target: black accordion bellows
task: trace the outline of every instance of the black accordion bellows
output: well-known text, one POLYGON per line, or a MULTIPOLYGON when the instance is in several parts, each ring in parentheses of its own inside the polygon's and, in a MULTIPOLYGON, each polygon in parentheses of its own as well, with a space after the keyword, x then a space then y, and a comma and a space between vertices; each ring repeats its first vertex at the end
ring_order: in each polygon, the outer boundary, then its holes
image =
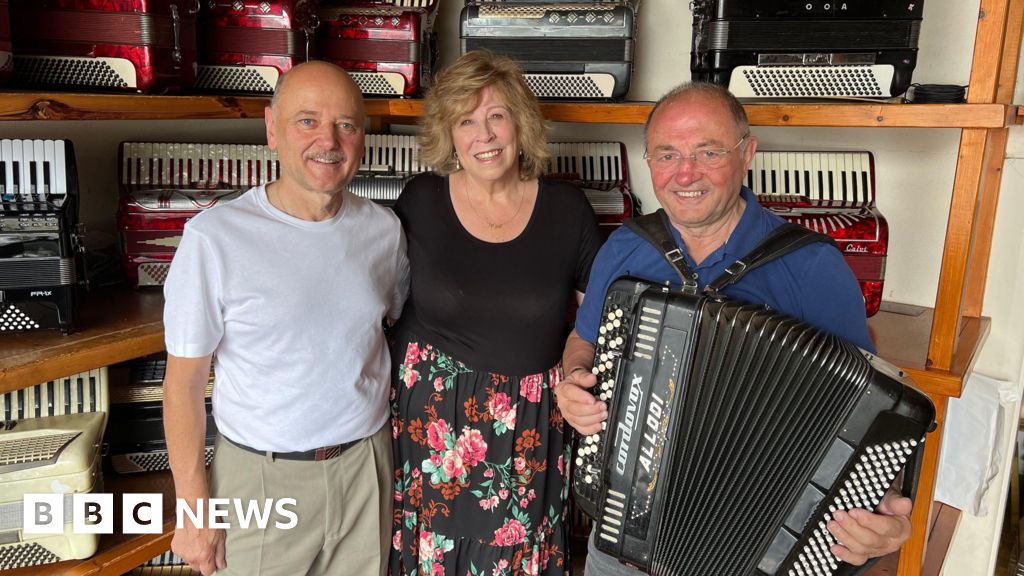
POLYGON ((855 569, 838 561, 828 549, 834 540, 824 527, 834 509, 875 508, 902 469, 906 487, 916 482, 915 456, 925 433, 934 426, 934 407, 895 368, 832 335, 760 306, 686 295, 636 279, 619 279, 608 292, 595 363, 599 393, 609 400, 610 415, 607 430, 582 440, 573 475, 579 505, 594 516, 597 548, 656 576, 707 575, 841 574, 855 569))

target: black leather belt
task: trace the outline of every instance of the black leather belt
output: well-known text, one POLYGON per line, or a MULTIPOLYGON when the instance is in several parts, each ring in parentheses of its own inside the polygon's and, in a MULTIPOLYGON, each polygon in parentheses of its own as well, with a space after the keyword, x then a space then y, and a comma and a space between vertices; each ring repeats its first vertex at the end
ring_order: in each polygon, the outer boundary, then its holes
POLYGON ((224 436, 225 440, 237 447, 243 450, 256 454, 269 456, 274 459, 278 459, 304 461, 320 461, 332 459, 337 457, 362 440, 357 440, 336 445, 323 447, 301 452, 275 452, 258 450, 254 448, 236 442, 224 436))

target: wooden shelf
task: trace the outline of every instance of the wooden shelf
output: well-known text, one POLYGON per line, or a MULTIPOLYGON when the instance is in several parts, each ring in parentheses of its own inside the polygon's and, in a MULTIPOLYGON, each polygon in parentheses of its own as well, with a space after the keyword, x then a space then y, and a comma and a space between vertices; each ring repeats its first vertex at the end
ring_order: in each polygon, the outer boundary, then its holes
POLYGON ((0 334, 0 393, 44 382, 52 379, 150 354, 164 349, 162 317, 163 299, 161 290, 134 291, 127 288, 97 290, 85 297, 79 305, 80 315, 79 327, 72 335, 65 336, 52 330, 0 334))
MULTIPOLYGON (((261 118, 270 98, 234 96, 158 96, 70 93, 4 92, 0 94, 0 120, 169 120, 261 118)), ((763 126, 1000 128, 1011 124, 1016 118, 1018 108, 1001 104, 923 105, 839 102, 835 103, 758 103, 745 104, 752 125, 763 126)), ((648 102, 606 103, 602 102, 543 102, 541 106, 548 120, 559 122, 630 124, 643 124, 653 105, 648 102)), ((396 122, 411 121, 422 114, 422 101, 415 99, 370 99, 366 100, 367 113, 372 117, 388 118, 396 122)))
MULTIPOLYGON (((82 313, 81 328, 68 337, 53 331, 27 332, 0 336, 0 393, 39 383, 55 378, 157 352, 164 350, 162 319, 163 298, 160 290, 133 290, 119 288, 96 291, 79 306, 82 313)), ((906 370, 925 392, 956 397, 991 326, 988 318, 964 318, 951 370, 934 370, 927 365, 927 353, 933 315, 933 309, 915 308, 905 313, 881 311, 869 320, 869 329, 881 356, 906 370)))
POLYGON ((949 370, 937 370, 928 365, 927 357, 934 310, 930 308, 920 308, 914 313, 901 313, 880 311, 868 321, 869 330, 878 350, 879 356, 900 367, 908 373, 922 391, 930 394, 956 397, 960 395, 964 381, 969 374, 990 328, 991 320, 985 317, 977 318, 966 317, 962 320, 952 366, 949 370))
POLYGON ((175 512, 173 482, 169 471, 127 475, 105 471, 103 492, 114 493, 115 526, 119 525, 121 516, 120 503, 122 493, 162 493, 164 526, 161 534, 139 535, 114 534, 101 536, 97 552, 90 558, 4 571, 4 576, 118 576, 161 554, 169 549, 175 523, 175 512))

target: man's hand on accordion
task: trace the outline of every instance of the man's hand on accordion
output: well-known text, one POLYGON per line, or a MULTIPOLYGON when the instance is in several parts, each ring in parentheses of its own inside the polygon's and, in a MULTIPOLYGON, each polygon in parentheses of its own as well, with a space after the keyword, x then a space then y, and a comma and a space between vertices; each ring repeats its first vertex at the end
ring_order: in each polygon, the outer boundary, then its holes
POLYGON ((600 400, 589 390, 597 384, 596 376, 586 368, 578 367, 568 374, 556 387, 557 404, 565 420, 575 429, 582 434, 589 435, 600 431, 603 423, 608 417, 608 411, 606 403, 600 400))
POLYGON ((876 513, 861 509, 853 509, 848 512, 838 511, 828 525, 828 529, 842 545, 833 545, 830 550, 842 560, 853 565, 861 565, 871 558, 883 556, 897 551, 911 534, 910 516, 913 501, 890 490, 883 499, 876 513))

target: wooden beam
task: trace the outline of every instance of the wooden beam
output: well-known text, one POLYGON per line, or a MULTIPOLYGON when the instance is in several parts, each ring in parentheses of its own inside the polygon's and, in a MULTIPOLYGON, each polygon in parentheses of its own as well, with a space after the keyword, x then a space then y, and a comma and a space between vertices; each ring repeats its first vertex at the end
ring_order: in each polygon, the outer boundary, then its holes
POLYGON ((927 436, 924 445, 924 452, 911 521, 912 531, 910 539, 906 542, 901 550, 897 573, 901 576, 918 576, 921 572, 928 536, 939 454, 948 399, 944 396, 930 396, 935 404, 937 424, 936 430, 927 436))
POLYGON ((942 370, 948 370, 951 366, 959 327, 966 283, 967 264, 977 211, 977 201, 981 184, 988 130, 964 129, 961 135, 955 178, 947 225, 928 355, 930 366, 942 370))
POLYGON ((1024 32, 1024 0, 1009 0, 1009 5, 1007 13, 1007 21, 1002 54, 1002 59, 997 87, 995 103, 1012 104, 1016 84, 1018 65, 1020 56, 1022 36, 1024 32))
POLYGON ((978 318, 982 313, 987 276, 990 260, 993 236, 1009 130, 1004 128, 996 130, 990 130, 986 146, 981 185, 978 202, 977 219, 971 244, 967 275, 967 284, 962 315, 978 318))
POLYGON ((967 98, 968 103, 996 103, 996 95, 1003 58, 1004 41, 1006 36, 1007 20, 1010 2, 1006 0, 982 0, 980 4, 972 65, 967 98))

